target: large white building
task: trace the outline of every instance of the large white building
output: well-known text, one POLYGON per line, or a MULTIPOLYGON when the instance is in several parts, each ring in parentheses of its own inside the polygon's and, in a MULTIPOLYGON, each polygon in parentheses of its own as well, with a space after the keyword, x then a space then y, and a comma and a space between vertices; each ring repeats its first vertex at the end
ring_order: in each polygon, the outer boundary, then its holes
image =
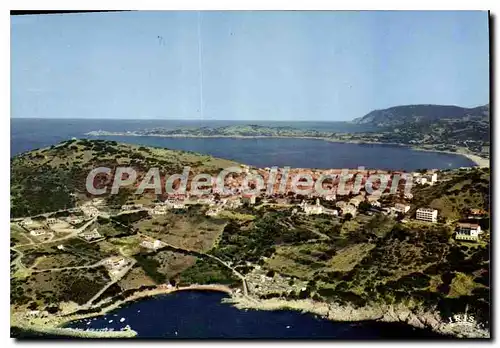
POLYGON ((477 241, 480 233, 481 233, 481 229, 480 225, 471 223, 458 223, 457 225, 456 234, 455 238, 458 240, 468 240, 477 241))
POLYGON ((424 221, 433 222, 433 223, 437 222, 438 211, 434 209, 430 208, 418 208, 416 212, 416 219, 424 221))

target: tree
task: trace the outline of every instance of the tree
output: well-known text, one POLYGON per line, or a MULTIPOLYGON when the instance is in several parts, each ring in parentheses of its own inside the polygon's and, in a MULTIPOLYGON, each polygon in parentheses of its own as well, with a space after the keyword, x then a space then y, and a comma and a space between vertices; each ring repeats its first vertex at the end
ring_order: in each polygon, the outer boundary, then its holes
POLYGON ((364 201, 360 203, 358 207, 358 210, 363 213, 369 211, 371 207, 371 204, 369 202, 365 201, 364 201))
POLYGON ((350 221, 353 217, 351 213, 348 213, 344 215, 344 221, 350 221))

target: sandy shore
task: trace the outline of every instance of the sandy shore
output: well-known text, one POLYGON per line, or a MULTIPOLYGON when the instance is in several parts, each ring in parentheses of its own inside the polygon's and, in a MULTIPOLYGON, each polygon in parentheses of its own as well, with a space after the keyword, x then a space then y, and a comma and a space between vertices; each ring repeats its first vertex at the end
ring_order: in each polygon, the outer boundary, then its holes
POLYGON ((455 152, 442 150, 438 150, 425 148, 416 147, 412 147, 413 150, 420 151, 429 152, 444 153, 456 155, 460 155, 465 157, 476 163, 477 166, 483 168, 489 168, 490 164, 490 160, 486 158, 481 157, 477 155, 466 152, 465 148, 460 148, 455 152))

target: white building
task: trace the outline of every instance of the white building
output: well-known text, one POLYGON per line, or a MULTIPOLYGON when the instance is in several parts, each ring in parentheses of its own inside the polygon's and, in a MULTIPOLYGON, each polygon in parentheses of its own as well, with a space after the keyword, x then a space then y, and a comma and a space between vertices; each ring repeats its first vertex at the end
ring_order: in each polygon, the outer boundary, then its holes
POLYGON ((31 218, 27 218, 23 220, 19 223, 19 224, 23 226, 29 226, 33 224, 33 220, 31 218))
POLYGON ((161 241, 159 240, 150 241, 148 240, 143 240, 140 245, 143 247, 150 249, 155 249, 155 250, 161 247, 161 241))
POLYGON ((47 232, 45 230, 39 229, 38 230, 34 230, 30 231, 30 234, 33 236, 38 236, 43 235, 47 232))
POLYGON ((433 222, 433 223, 437 222, 438 211, 434 209, 428 208, 418 208, 416 212, 416 219, 424 221, 433 222))
POLYGON ((81 209, 84 214, 85 215, 89 217, 94 217, 99 215, 99 211, 97 208, 93 206, 88 205, 86 206, 82 206, 81 209))
POLYGON ((217 216, 219 214, 220 210, 221 209, 216 208, 212 208, 208 210, 205 215, 210 216, 217 216))
POLYGON ((398 213, 405 214, 409 211, 411 207, 408 205, 403 204, 399 203, 396 203, 392 209, 394 212, 398 213))
POLYGON ((365 200, 364 196, 360 195, 358 195, 349 200, 349 204, 354 205, 352 206, 358 207, 360 203, 364 201, 365 200))
POLYGON ((149 210, 150 215, 166 215, 167 213, 168 207, 165 205, 157 205, 151 209, 150 208, 150 212, 149 210))
POLYGON ((85 232, 79 235, 83 238, 88 241, 91 241, 89 240, 100 238, 101 236, 97 229, 93 229, 92 231, 85 232))
POLYGON ((68 223, 76 225, 77 224, 81 223, 83 220, 81 218, 72 216, 73 217, 68 217, 67 219, 68 223))
POLYGON ((316 199, 316 204, 309 204, 304 201, 300 204, 300 206, 304 211, 307 215, 312 215, 323 214, 324 212, 324 207, 320 205, 320 203, 319 199, 320 198, 316 199))
POLYGON ((324 199, 327 201, 335 201, 336 199, 336 195, 334 194, 328 194, 324 196, 324 199))
POLYGON ((113 256, 104 260, 104 265, 110 268, 120 268, 127 264, 127 262, 125 258, 120 256, 113 256))
POLYGON ((379 196, 370 195, 366 197, 367 200, 370 205, 376 207, 381 207, 381 204, 378 199, 381 197, 379 196))
POLYGON ((342 209, 342 213, 343 215, 350 214, 354 217, 355 215, 356 217, 357 209, 354 205, 349 204, 344 206, 340 209, 342 209))
POLYGON ((481 233, 481 229, 480 225, 471 223, 458 223, 457 225, 456 234, 455 238, 458 240, 468 240, 477 241, 480 233, 481 233))
POLYGON ((58 223, 58 219, 54 217, 48 217, 46 221, 49 225, 58 223))
POLYGON ((245 203, 250 205, 254 205, 256 202, 256 196, 254 195, 250 195, 252 196, 246 196, 242 197, 242 203, 245 203))

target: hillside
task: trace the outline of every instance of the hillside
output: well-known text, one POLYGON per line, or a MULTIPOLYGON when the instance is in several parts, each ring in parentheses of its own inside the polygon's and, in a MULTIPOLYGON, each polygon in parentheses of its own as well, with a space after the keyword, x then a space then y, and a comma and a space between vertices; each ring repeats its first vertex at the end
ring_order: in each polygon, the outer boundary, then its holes
POLYGON ((456 106, 438 105, 413 105, 397 106, 385 109, 375 110, 360 118, 354 119, 352 123, 359 124, 371 124, 380 127, 396 126, 408 123, 427 123, 441 121, 488 121, 489 117, 489 104, 473 108, 465 108, 456 106))
MULTIPOLYGON (((150 168, 155 167, 159 168, 162 177, 167 174, 181 174, 185 166, 190 166, 193 173, 218 173, 221 169, 239 164, 234 162, 209 156, 189 152, 117 143, 113 141, 93 140, 69 140, 53 146, 24 153, 11 159, 11 216, 16 217, 32 215, 74 207, 77 202, 88 199, 85 183, 90 170, 99 167, 108 167, 113 170, 119 166, 131 166, 138 172, 138 181, 150 168)), ((119 195, 105 196, 110 204, 120 205, 125 204, 132 194, 125 190, 121 190, 119 195)), ((156 199, 153 194, 152 199, 156 199)))

